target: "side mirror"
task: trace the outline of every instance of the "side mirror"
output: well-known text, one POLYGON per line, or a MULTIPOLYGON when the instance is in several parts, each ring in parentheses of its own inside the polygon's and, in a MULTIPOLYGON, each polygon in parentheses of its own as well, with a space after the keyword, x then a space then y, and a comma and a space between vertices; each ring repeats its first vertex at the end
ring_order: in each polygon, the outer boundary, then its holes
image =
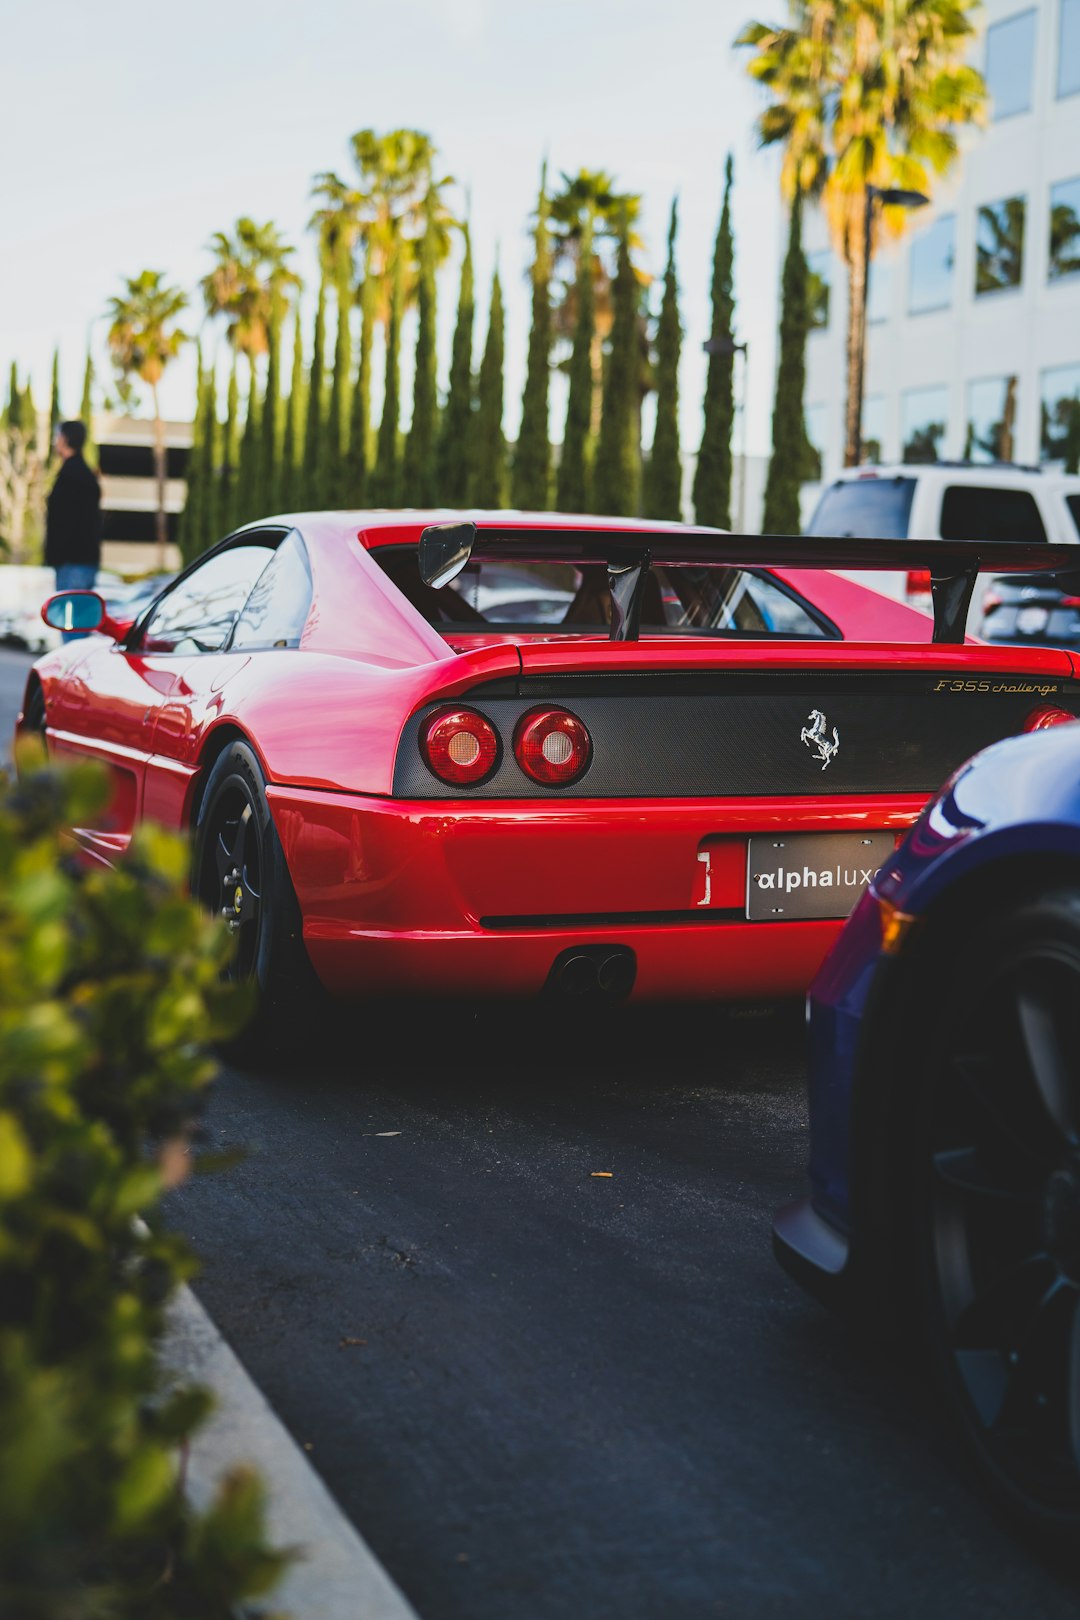
POLYGON ((42 607, 41 615, 45 623, 56 630, 65 631, 88 632, 100 629, 107 618, 104 600, 94 591, 68 591, 50 597, 42 607))
POLYGON ((424 583, 436 589, 445 586, 458 576, 470 559, 476 536, 476 525, 471 522, 428 525, 421 533, 419 552, 419 572, 424 583))

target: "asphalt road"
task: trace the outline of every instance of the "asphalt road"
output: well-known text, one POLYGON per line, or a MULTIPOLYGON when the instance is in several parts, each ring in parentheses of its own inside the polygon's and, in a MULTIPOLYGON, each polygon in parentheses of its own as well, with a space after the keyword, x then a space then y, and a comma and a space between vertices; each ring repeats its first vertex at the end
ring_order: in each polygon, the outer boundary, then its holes
MULTIPOLYGON (((1079 1595, 1004 1533, 973 1489, 912 1375, 807 1302, 772 1262, 768 1231, 774 1206, 801 1186, 806 1147, 800 1021, 794 1012, 731 1017, 710 1009, 576 1029, 556 1009, 535 1007, 499 1016, 384 1008, 345 1011, 314 1038, 310 1065, 290 1074, 223 1072, 207 1120, 213 1146, 246 1146, 246 1162, 222 1175, 197 1178, 174 1201, 173 1216, 206 1260, 198 1292, 240 1356, 424 1620, 688 1620, 709 1616, 1075 1618, 1079 1595)), ((0 652, 0 720, 5 732, 23 668, 0 652)))

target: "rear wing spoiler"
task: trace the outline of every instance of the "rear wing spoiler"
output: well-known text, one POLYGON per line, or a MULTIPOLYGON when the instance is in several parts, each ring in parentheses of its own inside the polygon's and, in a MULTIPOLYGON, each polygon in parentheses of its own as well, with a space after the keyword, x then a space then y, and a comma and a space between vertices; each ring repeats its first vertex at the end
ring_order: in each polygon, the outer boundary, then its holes
POLYGON ((483 526, 465 521, 426 526, 420 538, 420 573, 426 583, 439 589, 458 575, 478 549, 487 558, 513 558, 527 551, 530 560, 606 566, 611 597, 611 640, 637 640, 645 580, 651 564, 720 564, 734 567, 880 571, 928 569, 933 603, 933 641, 940 644, 962 644, 973 589, 979 572, 1033 574, 1078 568, 1080 547, 1042 542, 962 541, 737 535, 705 529, 647 531, 483 526))

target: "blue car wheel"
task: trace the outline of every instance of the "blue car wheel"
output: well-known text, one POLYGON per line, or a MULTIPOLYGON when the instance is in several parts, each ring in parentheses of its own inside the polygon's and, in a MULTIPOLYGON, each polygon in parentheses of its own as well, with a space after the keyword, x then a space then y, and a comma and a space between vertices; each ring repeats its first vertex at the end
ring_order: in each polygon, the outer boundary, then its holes
POLYGON ((991 919, 953 939, 937 975, 938 1057, 922 1097, 916 1215, 920 1234, 923 1318, 934 1368, 979 1467, 999 1498, 1037 1530, 1074 1541, 1080 1528, 1080 889, 1049 889, 1005 904, 991 919))

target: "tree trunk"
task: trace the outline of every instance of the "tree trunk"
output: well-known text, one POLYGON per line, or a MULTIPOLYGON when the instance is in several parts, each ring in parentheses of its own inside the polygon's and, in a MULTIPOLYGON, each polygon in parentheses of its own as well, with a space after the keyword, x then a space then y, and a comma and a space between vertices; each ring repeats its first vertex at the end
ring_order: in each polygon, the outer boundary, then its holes
MULTIPOLYGON (((846 339, 846 362, 847 390, 845 424, 845 467, 855 466, 861 458, 861 420, 865 358, 867 268, 864 231, 854 224, 848 233, 848 315, 846 339)), ((866 207, 872 206, 868 197, 866 207)))
POLYGON ((153 384, 152 391, 154 414, 154 459, 157 490, 156 531, 158 571, 166 571, 167 523, 165 500, 166 466, 166 454, 163 422, 161 417, 157 384, 153 384))

